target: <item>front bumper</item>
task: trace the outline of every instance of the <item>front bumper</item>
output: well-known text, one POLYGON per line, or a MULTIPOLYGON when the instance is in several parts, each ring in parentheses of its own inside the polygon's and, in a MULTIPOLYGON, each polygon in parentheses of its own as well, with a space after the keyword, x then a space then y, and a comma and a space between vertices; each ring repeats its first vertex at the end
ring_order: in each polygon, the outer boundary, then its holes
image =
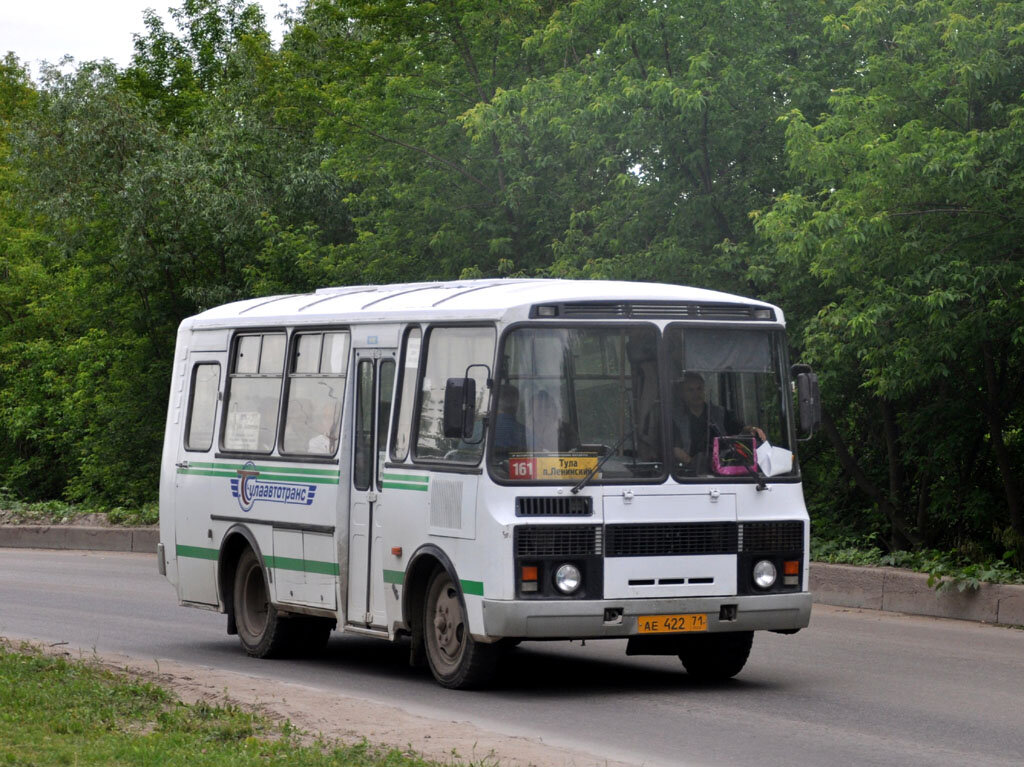
POLYGON ((812 598, 809 592, 800 593, 722 597, 628 599, 618 600, 482 601, 485 638, 506 637, 528 639, 570 639, 631 637, 637 634, 637 617, 643 615, 706 613, 708 620, 708 632, 726 632, 760 630, 793 630, 809 626, 812 598))

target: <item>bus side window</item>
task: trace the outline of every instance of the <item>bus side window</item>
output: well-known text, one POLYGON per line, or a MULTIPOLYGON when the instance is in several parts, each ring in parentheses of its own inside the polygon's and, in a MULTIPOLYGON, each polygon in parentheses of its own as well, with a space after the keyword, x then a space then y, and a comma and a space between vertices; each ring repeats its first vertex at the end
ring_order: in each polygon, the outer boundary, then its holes
POLYGON ((227 395, 225 424, 222 439, 222 446, 226 450, 266 453, 272 452, 276 436, 282 375, 284 365, 285 333, 268 333, 241 336, 237 339, 227 395))
POLYGON ((419 365, 422 334, 420 328, 410 328, 406 335, 402 358, 400 392, 395 415, 396 426, 392 446, 392 459, 397 462, 405 462, 409 452, 413 410, 417 381, 417 374, 419 365))
POLYGON ((494 356, 495 332, 492 327, 437 327, 431 329, 426 342, 424 370, 420 394, 415 453, 417 459, 476 465, 482 456, 484 440, 482 431, 488 403, 489 391, 487 384, 494 356), (448 378, 461 378, 468 375, 476 381, 476 399, 474 406, 474 433, 468 440, 444 437, 443 419, 445 390, 448 378))
POLYGON ((298 333, 294 341, 288 371, 288 388, 282 445, 282 453, 326 457, 335 455, 339 442, 340 421, 350 341, 348 332, 298 333))
POLYGON ((216 363, 199 363, 193 369, 192 381, 187 419, 185 450, 207 452, 212 446, 220 376, 220 365, 216 363))

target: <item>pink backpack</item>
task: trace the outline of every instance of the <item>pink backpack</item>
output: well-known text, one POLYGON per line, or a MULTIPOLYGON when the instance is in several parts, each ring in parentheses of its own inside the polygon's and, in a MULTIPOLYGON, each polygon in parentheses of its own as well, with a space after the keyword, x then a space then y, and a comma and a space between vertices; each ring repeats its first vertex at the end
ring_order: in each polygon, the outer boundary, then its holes
POLYGON ((756 439, 752 436, 730 436, 726 437, 715 437, 713 441, 712 458, 712 469, 715 474, 726 476, 741 475, 757 475, 756 439))

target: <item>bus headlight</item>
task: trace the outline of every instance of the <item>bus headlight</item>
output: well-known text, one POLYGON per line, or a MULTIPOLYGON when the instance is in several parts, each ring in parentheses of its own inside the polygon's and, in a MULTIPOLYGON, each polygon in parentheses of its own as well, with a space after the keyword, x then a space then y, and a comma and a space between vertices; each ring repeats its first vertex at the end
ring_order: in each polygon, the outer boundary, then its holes
POLYGON ((759 588, 767 590, 775 584, 777 577, 777 570, 774 564, 768 560, 760 560, 755 565, 753 569, 753 578, 754 582, 759 588))
POLYGON ((557 589, 564 594, 568 595, 577 591, 581 585, 582 577, 579 569, 573 564, 566 563, 560 566, 555 573, 554 580, 557 589))

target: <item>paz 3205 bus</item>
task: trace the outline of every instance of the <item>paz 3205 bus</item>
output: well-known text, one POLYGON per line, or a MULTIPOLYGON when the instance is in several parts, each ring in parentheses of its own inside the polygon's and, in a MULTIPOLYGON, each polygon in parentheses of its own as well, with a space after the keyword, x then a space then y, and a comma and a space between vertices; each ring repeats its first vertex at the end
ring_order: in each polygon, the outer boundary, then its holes
POLYGON ((413 663, 425 660, 440 685, 456 688, 485 685, 507 649, 524 640, 626 639, 626 653, 677 655, 691 677, 730 678, 744 667, 755 630, 792 633, 808 625, 811 607, 808 579, 809 527, 795 445, 820 419, 816 379, 808 368, 788 364, 783 313, 771 304, 712 291, 660 284, 522 279, 328 288, 309 294, 258 298, 215 308, 183 321, 178 332, 161 472, 159 565, 183 604, 227 613, 227 629, 253 657, 309 653, 323 648, 332 629, 395 641, 409 636, 413 663))

